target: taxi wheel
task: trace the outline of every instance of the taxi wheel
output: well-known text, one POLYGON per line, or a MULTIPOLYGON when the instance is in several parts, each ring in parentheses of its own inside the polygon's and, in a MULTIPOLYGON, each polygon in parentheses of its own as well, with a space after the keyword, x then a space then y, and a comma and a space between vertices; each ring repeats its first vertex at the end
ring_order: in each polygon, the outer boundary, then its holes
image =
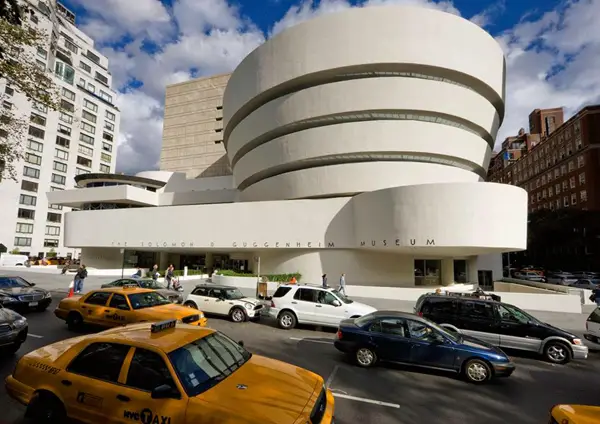
POLYGON ((565 364, 571 360, 571 353, 568 347, 564 343, 558 342, 548 342, 544 348, 544 356, 549 362, 557 364, 565 364))
POLYGON ((231 311, 230 313, 230 317, 232 321, 238 323, 246 321, 247 317, 245 311, 242 309, 238 307, 234 307, 231 311))
POLYGON ((375 353, 372 349, 365 347, 360 347, 355 353, 355 360, 357 364, 362 367, 367 368, 372 366, 377 362, 377 357, 375 353))
POLYGON ((192 301, 189 301, 185 302, 183 306, 195 309, 198 309, 197 305, 193 302, 192 301))
POLYGON ((69 330, 76 330, 80 329, 83 325, 83 319, 81 315, 79 313, 75 312, 71 312, 67 317, 67 323, 69 330))
POLYGON ((292 312, 288 311, 285 311, 281 312, 278 318, 278 323, 279 327, 286 330, 290 330, 296 326, 297 320, 295 316, 292 312))
POLYGON ((62 424, 66 422, 67 418, 66 411, 62 402, 53 395, 49 393, 37 393, 30 402, 26 412, 26 416, 32 419, 33 423, 48 424, 62 424))
POLYGON ((477 359, 471 359, 465 363, 463 371, 465 377, 468 381, 473 383, 480 384, 484 383, 489 380, 492 376, 492 372, 490 366, 485 362, 481 360, 477 359))

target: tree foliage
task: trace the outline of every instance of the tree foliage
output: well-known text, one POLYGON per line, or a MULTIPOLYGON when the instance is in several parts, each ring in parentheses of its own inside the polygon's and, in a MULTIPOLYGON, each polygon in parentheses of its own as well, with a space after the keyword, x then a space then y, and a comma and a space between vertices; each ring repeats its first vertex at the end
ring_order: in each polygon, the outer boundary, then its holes
POLYGON ((30 24, 35 12, 27 8, 19 6, 18 0, 0 0, 0 77, 7 85, 7 89, 0 96, 0 176, 16 179, 15 165, 23 156, 23 143, 26 139, 29 125, 28 114, 16 107, 14 103, 21 96, 41 108, 58 111, 60 103, 58 90, 53 82, 46 65, 42 67, 36 58, 38 49, 42 49, 48 53, 50 49, 50 39, 47 33, 30 24))

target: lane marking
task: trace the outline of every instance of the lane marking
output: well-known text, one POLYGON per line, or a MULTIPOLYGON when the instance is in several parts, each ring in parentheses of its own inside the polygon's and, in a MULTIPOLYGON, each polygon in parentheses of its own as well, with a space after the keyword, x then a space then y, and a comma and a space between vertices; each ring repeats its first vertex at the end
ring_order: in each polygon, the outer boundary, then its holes
POLYGON ((389 407, 399 409, 400 405, 397 404, 384 402, 375 400, 357 397, 339 393, 333 392, 332 393, 334 397, 357 401, 365 403, 373 404, 381 406, 389 407))
POLYGON ((28 336, 31 337, 40 339, 44 337, 43 336, 34 334, 28 333, 28 336))
POLYGON ((325 384, 326 388, 330 388, 332 382, 339 368, 339 365, 335 365, 335 366, 332 372, 328 378, 325 384))
POLYGON ((328 344, 332 344, 332 342, 321 340, 316 340, 308 339, 304 338, 290 337, 290 340, 299 341, 303 341, 315 343, 328 344))

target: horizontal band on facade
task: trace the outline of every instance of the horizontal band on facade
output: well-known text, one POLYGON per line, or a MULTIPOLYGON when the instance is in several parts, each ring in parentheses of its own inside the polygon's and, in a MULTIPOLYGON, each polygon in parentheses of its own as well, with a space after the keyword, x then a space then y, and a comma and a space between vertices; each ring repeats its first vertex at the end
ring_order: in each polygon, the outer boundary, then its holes
POLYGON ((485 179, 487 175, 485 169, 476 164, 456 157, 445 155, 439 155, 425 152, 421 153, 409 152, 363 152, 359 153, 354 153, 338 154, 318 157, 277 165, 259 172, 248 178, 238 184, 238 189, 243 190, 263 180, 287 173, 325 166, 355 163, 374 162, 408 162, 429 163, 449 166, 463 169, 476 174, 485 179))
POLYGON ((484 129, 473 123, 458 117, 436 112, 409 110, 364 110, 345 113, 322 116, 300 121, 287 125, 279 127, 271 131, 267 132, 244 144, 236 153, 231 161, 233 167, 245 155, 256 148, 277 138, 304 130, 325 126, 351 122, 358 122, 384 120, 412 120, 450 126, 464 130, 474 134, 485 140, 492 149, 494 145, 494 139, 491 134, 484 129))
POLYGON ((392 63, 374 63, 340 68, 309 74, 287 81, 256 96, 235 112, 226 124, 223 132, 224 136, 224 146, 227 147, 230 134, 238 124, 255 111, 264 105, 278 98, 306 89, 332 83, 359 79, 389 77, 399 77, 423 79, 442 82, 466 88, 479 94, 491 103, 497 111, 501 122, 504 118, 505 108, 502 98, 488 85, 473 76, 456 71, 444 68, 414 64, 392 63))

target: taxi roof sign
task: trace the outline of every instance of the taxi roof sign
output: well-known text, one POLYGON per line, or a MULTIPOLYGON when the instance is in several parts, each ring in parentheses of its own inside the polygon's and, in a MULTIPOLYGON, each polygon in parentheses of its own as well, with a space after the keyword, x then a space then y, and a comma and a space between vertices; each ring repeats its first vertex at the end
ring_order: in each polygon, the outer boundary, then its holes
POLYGON ((122 287, 126 289, 137 288, 139 287, 138 284, 134 283, 126 283, 125 285, 124 283, 122 287))
POLYGON ((176 319, 170 319, 172 320, 167 320, 159 322, 153 323, 151 326, 151 333, 156 333, 167 330, 168 329, 175 328, 177 321, 176 319))

